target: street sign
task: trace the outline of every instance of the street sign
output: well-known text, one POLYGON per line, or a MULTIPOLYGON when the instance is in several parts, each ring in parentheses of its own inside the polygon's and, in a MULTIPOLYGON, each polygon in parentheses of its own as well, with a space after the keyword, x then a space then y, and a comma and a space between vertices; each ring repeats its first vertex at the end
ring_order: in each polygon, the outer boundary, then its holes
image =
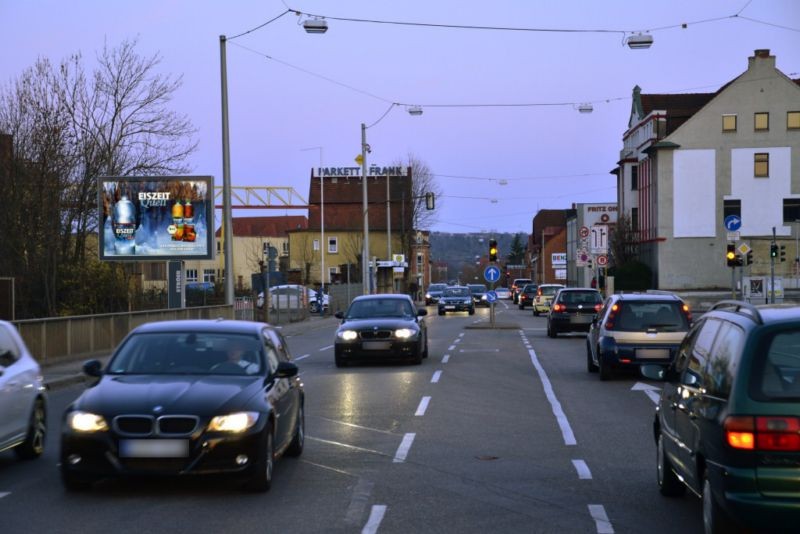
POLYGON ((740 239, 740 232, 738 231, 731 231, 727 232, 727 240, 730 241, 736 241, 740 239))
POLYGON ((579 235, 581 238, 585 238, 589 236, 590 232, 589 228, 585 226, 582 226, 579 231, 579 235))
POLYGON ((592 254, 606 254, 608 249, 608 225, 595 225, 591 227, 590 250, 592 254))
POLYGON ((608 263, 608 258, 605 254, 597 256, 596 261, 596 262, 598 266, 606 266, 608 263))
POLYGON ((493 290, 491 290, 486 293, 488 303, 495 303, 497 300, 497 293, 493 290))
POLYGON ((749 246, 749 245, 745 243, 741 243, 737 249, 742 255, 745 255, 752 250, 749 246))
POLYGON ((495 282, 499 280, 500 276, 500 269, 495 266, 486 266, 484 273, 484 277, 486 281, 491 282, 495 282))
POLYGON ((724 224, 726 228, 729 232, 733 232, 738 231, 741 227, 742 222, 740 216, 736 215, 730 215, 724 218, 724 224))
POLYGON ((358 165, 362 165, 363 163, 363 158, 361 154, 359 154, 355 157, 355 161, 358 165))

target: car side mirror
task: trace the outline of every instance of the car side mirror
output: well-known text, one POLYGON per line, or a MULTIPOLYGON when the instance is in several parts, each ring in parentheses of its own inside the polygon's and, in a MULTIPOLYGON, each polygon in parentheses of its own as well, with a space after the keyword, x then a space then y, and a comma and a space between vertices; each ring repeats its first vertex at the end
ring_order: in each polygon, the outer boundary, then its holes
POLYGON ((298 374, 298 368, 296 364, 289 362, 279 362, 278 366, 274 375, 278 378, 290 378, 298 374))
POLYGON ((87 376, 96 377, 102 377, 102 363, 96 359, 86 361, 83 365, 82 370, 87 376))
POLYGON ((427 309, 423 309, 418 309, 417 311, 417 315, 420 316, 426 316, 428 312, 427 313, 427 309))
POLYGON ((665 381, 667 376, 667 369, 665 366, 657 364, 644 364, 640 366, 640 372, 644 377, 652 380, 661 381, 665 381))
POLYGON ((340 311, 336 311, 338 312, 335 312, 334 317, 338 319, 343 319, 344 317, 344 312, 340 311))

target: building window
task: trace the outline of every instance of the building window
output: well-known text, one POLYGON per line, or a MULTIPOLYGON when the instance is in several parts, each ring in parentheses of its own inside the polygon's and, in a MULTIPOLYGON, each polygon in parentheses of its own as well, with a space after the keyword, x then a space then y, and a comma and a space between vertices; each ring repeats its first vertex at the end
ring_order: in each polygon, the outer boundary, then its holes
POLYGON ((417 272, 421 272, 423 267, 424 261, 424 257, 423 253, 418 253, 417 256, 417 272))
POLYGON ((723 219, 729 216, 733 215, 741 217, 741 199, 733 199, 731 200, 723 200, 723 219))
POLYGON ((320 250, 320 242, 318 239, 314 239, 312 243, 312 247, 313 251, 317 251, 320 250))
POLYGON ((787 129, 800 129, 800 111, 788 111, 787 114, 787 129))
POLYGON ((166 280, 166 263, 158 262, 160 263, 147 263, 143 264, 143 270, 144 280, 150 281, 159 280, 166 280))
POLYGON ((722 115, 722 132, 735 132, 737 128, 737 115, 733 114, 729 115, 722 115))
POLYGON ((289 244, 288 240, 287 240, 282 243, 282 255, 284 256, 289 255, 289 244))
POLYGON ((754 129, 757 131, 765 131, 769 130, 769 113, 764 112, 754 113, 754 129))
POLYGON ((329 273, 328 280, 331 281, 336 280, 339 272, 337 267, 329 267, 329 273))
POLYGON ((198 273, 197 269, 186 269, 186 281, 189 282, 197 282, 198 280, 198 273))
POLYGON ((213 269, 204 269, 204 275, 203 282, 215 283, 215 270, 213 269))
POLYGON ((638 208, 632 208, 631 211, 631 230, 635 232, 639 230, 639 225, 638 208))
POLYGON ((754 153, 754 177, 769 177, 769 153, 754 153))
POLYGON ((796 221, 800 221, 800 198, 794 198, 790 199, 783 199, 783 223, 791 223, 796 221))
POLYGON ((637 190, 638 188, 638 165, 635 165, 631 166, 631 190, 637 190))
POLYGON ((216 250, 219 255, 221 252, 221 243, 222 242, 218 241, 216 243, 216 250))
POLYGON ((329 237, 328 240, 328 253, 329 253, 333 254, 338 253, 338 238, 334 236, 335 237, 329 237))

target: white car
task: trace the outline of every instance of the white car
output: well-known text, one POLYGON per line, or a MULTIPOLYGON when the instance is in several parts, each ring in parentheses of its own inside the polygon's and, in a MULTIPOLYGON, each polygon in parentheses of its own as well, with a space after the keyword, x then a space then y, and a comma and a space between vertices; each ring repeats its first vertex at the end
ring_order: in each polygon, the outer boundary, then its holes
POLYGON ((43 453, 46 433, 47 398, 39 364, 33 358, 15 327, 6 321, 0 321, 0 400, 0 452, 11 449, 22 459, 35 459, 43 453))
MULTIPOLYGON (((319 312, 318 306, 317 291, 313 289, 309 288, 308 291, 308 296, 309 308, 310 312, 315 313, 319 312)), ((323 306, 326 311, 329 307, 330 297, 328 293, 323 293, 323 306)))
POLYGON ((506 300, 511 299, 511 294, 509 289, 504 287, 499 287, 494 290, 497 296, 498 300, 506 300))
MULTIPOLYGON (((317 306, 317 298, 316 291, 303 285, 291 284, 287 284, 270 287, 270 310, 276 310, 299 309, 306 305, 312 313, 318 311, 317 306), (305 289, 305 297, 303 294, 305 289)), ((264 302, 264 293, 260 292, 257 298, 257 306, 259 309, 263 308, 264 302)), ((329 295, 324 293, 323 304, 326 310, 329 306, 329 295)))

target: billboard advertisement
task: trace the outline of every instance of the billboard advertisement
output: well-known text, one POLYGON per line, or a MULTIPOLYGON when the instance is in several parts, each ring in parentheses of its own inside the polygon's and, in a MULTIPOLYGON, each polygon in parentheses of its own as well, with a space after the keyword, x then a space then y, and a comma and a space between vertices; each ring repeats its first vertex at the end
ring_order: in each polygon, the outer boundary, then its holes
POLYGON ((100 177, 98 185, 100 223, 99 240, 99 254, 101 260, 114 261, 202 260, 214 258, 214 189, 213 178, 209 176, 157 176, 153 177, 100 177))

